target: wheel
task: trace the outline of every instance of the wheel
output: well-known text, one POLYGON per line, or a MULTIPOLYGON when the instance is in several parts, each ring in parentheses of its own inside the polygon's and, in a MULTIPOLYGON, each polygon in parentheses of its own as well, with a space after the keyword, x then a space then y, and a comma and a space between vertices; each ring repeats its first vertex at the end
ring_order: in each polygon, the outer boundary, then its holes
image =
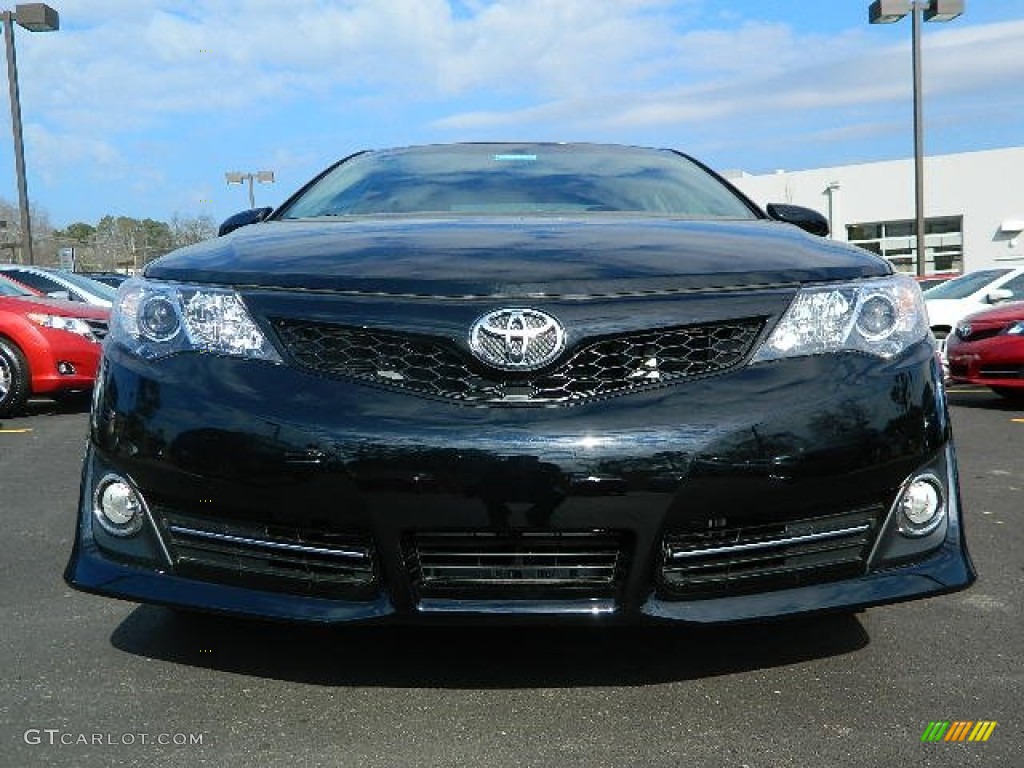
POLYGON ((1003 387, 992 387, 993 392, 1005 398, 1013 400, 1020 400, 1024 399, 1024 389, 1019 389, 1003 387))
POLYGON ((8 340, 0 338, 0 417, 13 415, 21 410, 29 394, 29 373, 27 364, 18 347, 8 340))

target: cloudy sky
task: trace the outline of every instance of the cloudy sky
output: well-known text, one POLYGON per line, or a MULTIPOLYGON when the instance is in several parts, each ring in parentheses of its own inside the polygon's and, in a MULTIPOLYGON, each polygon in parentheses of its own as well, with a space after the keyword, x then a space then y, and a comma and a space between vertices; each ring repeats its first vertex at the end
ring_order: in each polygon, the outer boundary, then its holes
MULTIPOLYGON (((61 31, 35 34, 19 28, 16 34, 30 196, 57 227, 110 214, 168 219, 174 214, 222 217, 247 206, 247 192, 224 183, 224 171, 275 170, 278 183, 257 188, 257 204, 274 205, 324 166, 357 149, 439 141, 521 139, 610 141, 681 148, 718 168, 765 172, 907 157, 912 154, 910 20, 883 26, 867 25, 867 0, 280 0, 48 0, 61 14, 61 31)), ((967 0, 967 13, 952 23, 924 25, 926 152, 936 154, 1021 145, 1024 134, 1024 0, 967 0)), ((0 142, 0 197, 17 201, 10 140, 0 142)))

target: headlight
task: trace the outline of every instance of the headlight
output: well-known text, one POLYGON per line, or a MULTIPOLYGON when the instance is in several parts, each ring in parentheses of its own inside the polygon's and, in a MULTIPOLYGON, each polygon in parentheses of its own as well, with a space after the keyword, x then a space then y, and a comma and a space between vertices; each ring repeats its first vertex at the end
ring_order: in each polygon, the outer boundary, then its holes
POLYGON ((791 357, 831 353, 839 351, 857 351, 888 359, 900 354, 912 344, 926 338, 929 330, 926 313, 918 286, 909 276, 896 275, 885 278, 866 280, 842 284, 809 287, 801 289, 772 333, 754 356, 752 363, 791 357))
POLYGON ((250 316, 239 296, 231 289, 149 281, 142 279, 129 279, 120 287, 110 322, 110 340, 125 347, 135 354, 150 359, 191 351, 226 355, 280 362, 279 355, 250 316))
POLYGON ((98 341, 91 328, 85 320, 79 318, 35 313, 30 313, 26 316, 34 323, 42 327, 67 331, 84 337, 92 341, 98 341))

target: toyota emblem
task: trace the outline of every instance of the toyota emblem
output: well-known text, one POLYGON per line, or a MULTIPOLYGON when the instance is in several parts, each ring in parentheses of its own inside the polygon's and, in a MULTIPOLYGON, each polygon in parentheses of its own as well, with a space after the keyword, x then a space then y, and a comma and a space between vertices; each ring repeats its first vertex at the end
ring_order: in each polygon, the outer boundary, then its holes
POLYGON ((495 368, 511 371, 528 371, 540 368, 553 361, 564 349, 565 333, 560 323, 548 313, 526 308, 503 308, 485 314, 474 323, 470 331, 469 344, 472 351, 481 361, 495 368))

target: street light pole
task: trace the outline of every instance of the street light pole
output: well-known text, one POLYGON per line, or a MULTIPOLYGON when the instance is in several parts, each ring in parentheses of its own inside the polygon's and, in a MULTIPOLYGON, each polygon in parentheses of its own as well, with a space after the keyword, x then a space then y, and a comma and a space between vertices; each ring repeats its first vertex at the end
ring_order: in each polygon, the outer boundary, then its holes
POLYGON ((917 2, 912 2, 912 26, 913 112, 914 138, 916 262, 916 275, 923 276, 927 273, 926 256, 924 185, 923 116, 922 95, 922 68, 921 45, 922 5, 917 2))
POLYGON ((5 42, 10 102, 19 206, 23 257, 29 265, 34 263, 32 244, 31 225, 24 153, 23 135, 14 38, 14 21, 30 31, 53 31, 59 28, 59 17, 55 10, 43 3, 30 3, 18 5, 13 13, 8 10, 2 12, 5 42))
POLYGON ((869 7, 869 23, 874 24, 895 23, 910 12, 912 19, 913 101, 915 192, 916 274, 925 275, 927 271, 927 260, 925 230, 924 174, 921 32, 922 14, 925 21, 950 21, 963 13, 966 0, 910 0, 908 6, 908 0, 874 0, 869 7))
POLYGON ((250 209, 255 209, 254 188, 254 182, 265 183, 272 183, 275 181, 274 172, 265 170, 253 173, 231 172, 225 172, 225 180, 228 185, 237 184, 248 183, 248 192, 250 205, 250 209))

